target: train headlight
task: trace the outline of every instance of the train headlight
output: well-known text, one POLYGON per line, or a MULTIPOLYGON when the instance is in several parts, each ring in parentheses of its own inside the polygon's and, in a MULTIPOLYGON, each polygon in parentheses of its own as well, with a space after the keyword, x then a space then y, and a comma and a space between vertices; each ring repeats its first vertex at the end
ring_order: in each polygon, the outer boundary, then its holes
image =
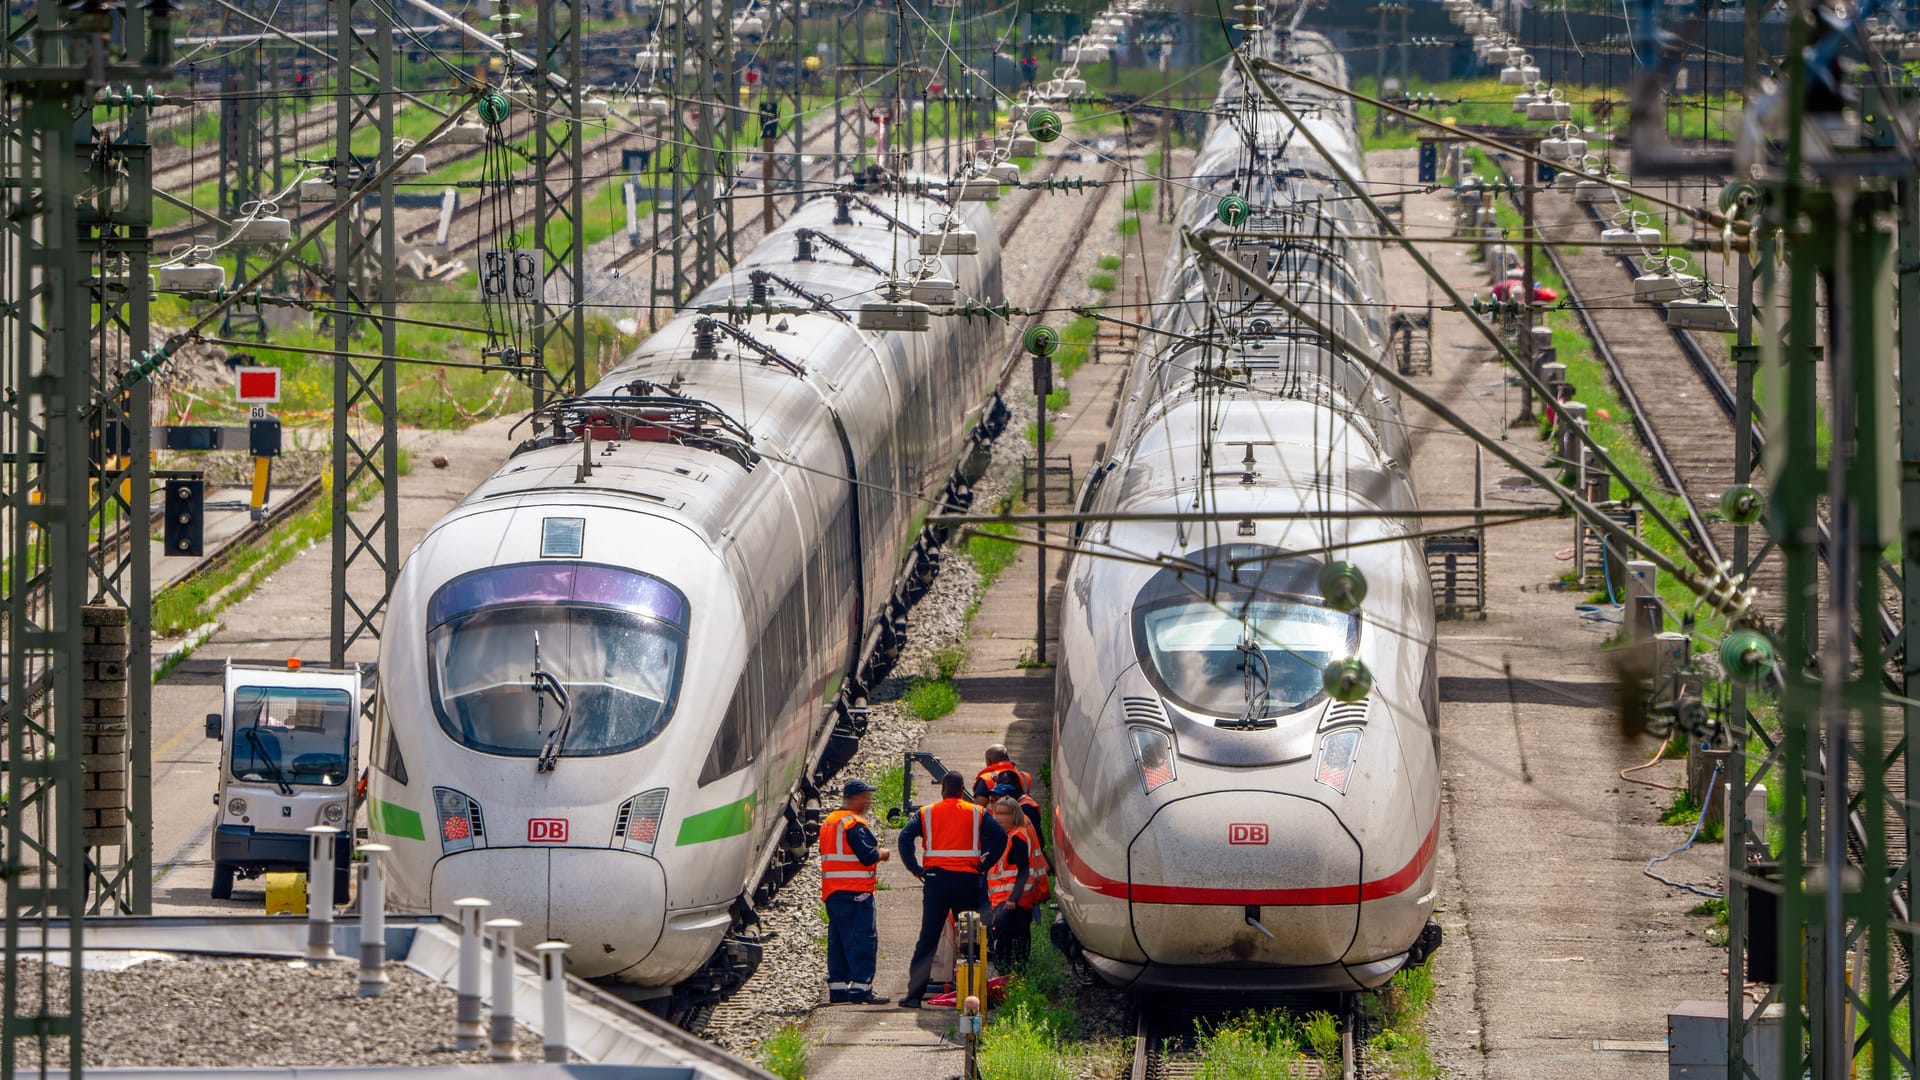
POLYGON ((1141 771, 1146 791, 1151 794, 1157 787, 1176 779, 1176 761, 1171 736, 1157 728, 1142 726, 1129 726, 1129 734, 1135 757, 1141 771))
POLYGON ((614 831, 614 842, 630 851, 651 855, 657 841, 668 792, 663 787, 635 795, 622 803, 618 811, 614 831))
POLYGON ((1321 738, 1317 760, 1316 781, 1343 794, 1350 777, 1363 731, 1358 727, 1344 727, 1329 732, 1321 738))
POLYGON ((438 821, 443 854, 468 850, 484 842, 484 826, 479 804, 464 793, 447 787, 434 787, 434 801, 438 821))
POLYGON ((248 811, 248 805, 245 799, 241 797, 234 797, 227 803, 227 811, 230 816, 237 817, 244 817, 248 811))
POLYGON ((328 802, 323 806, 321 816, 325 824, 336 826, 341 825, 345 818, 345 802, 328 802))

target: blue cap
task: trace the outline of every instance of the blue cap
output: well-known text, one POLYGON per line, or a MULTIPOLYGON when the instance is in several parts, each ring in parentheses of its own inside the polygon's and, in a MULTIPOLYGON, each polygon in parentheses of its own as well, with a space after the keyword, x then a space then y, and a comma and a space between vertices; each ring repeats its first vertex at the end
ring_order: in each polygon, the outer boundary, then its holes
POLYGON ((992 789, 991 794, 995 796, 1002 796, 1016 799, 1023 793, 1017 784, 1000 784, 992 789))
POLYGON ((862 780, 852 779, 845 783, 842 790, 842 798, 849 798, 862 794, 876 792, 876 787, 862 780))

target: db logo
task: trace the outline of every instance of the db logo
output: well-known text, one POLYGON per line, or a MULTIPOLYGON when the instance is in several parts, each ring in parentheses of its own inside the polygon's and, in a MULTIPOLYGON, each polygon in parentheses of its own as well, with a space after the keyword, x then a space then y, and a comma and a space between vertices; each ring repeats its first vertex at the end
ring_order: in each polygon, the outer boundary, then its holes
POLYGON ((1268 825, 1262 823, 1229 823, 1229 845, 1267 845, 1269 841, 1268 825))
POLYGON ((565 843, 568 838, 568 819, 534 818, 527 821, 527 840, 531 843, 565 843))

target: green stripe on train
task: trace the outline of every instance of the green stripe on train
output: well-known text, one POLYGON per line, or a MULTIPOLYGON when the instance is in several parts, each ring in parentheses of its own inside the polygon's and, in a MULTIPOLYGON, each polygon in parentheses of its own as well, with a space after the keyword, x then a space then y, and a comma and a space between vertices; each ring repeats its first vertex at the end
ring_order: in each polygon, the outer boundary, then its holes
POLYGON ((741 800, 692 815, 684 819, 676 841, 677 847, 723 839, 748 832, 753 820, 754 798, 750 796, 741 800))
POLYGON ((372 831, 399 838, 418 840, 426 839, 420 814, 411 809, 369 798, 367 804, 369 823, 372 831))

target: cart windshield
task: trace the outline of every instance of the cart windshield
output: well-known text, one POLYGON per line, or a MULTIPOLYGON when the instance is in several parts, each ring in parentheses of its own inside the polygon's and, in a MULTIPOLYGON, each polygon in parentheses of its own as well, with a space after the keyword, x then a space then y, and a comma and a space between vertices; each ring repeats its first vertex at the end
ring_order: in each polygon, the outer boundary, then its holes
POLYGON ((241 686, 234 690, 231 773, 238 780, 293 785, 341 786, 347 782, 350 744, 355 712, 353 696, 343 689, 280 686, 272 687, 241 686))

